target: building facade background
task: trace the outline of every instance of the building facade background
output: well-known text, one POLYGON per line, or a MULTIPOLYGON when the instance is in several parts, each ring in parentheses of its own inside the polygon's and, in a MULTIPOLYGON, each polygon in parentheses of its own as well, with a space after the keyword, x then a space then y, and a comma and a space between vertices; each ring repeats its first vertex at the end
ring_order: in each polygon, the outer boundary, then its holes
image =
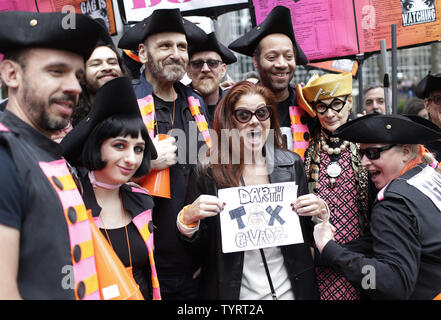
MULTIPOLYGON (((440 73, 441 65, 441 46, 438 42, 417 47, 397 50, 397 78, 399 95, 398 102, 398 109, 402 110, 409 97, 413 96, 406 91, 408 86, 412 83, 416 84, 419 81, 431 70, 432 74, 440 73)), ((252 25, 250 14, 248 9, 245 9, 220 15, 214 23, 214 29, 219 40, 226 46, 233 41, 251 29, 252 25)), ((363 87, 365 88, 371 84, 376 83, 382 83, 383 77, 382 63, 380 54, 374 54, 365 58, 361 68, 363 75, 363 87)), ((227 79, 237 81, 244 79, 247 73, 254 70, 251 58, 240 54, 235 53, 238 59, 237 63, 228 66, 227 71, 227 79)), ((323 74, 325 71, 298 66, 292 83, 306 82, 313 73, 323 74)), ((359 110, 358 103, 358 90, 359 84, 357 79, 354 79, 353 86, 353 92, 355 104, 355 110, 359 110)), ((389 74, 391 80, 391 54, 388 50, 388 56, 389 74)))

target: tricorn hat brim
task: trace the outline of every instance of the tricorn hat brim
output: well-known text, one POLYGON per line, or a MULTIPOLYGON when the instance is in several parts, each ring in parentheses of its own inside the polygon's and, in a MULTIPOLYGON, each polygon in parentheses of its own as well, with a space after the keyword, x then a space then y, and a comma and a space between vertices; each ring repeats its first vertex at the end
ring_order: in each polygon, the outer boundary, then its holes
POLYGON ((429 73, 429 74, 420 81, 417 85, 415 89, 415 94, 418 98, 423 99, 427 98, 430 94, 432 92, 437 90, 441 90, 441 73, 434 75, 433 75, 429 73))
POLYGON ((208 34, 205 42, 191 44, 188 49, 189 56, 191 60, 192 55, 198 52, 207 51, 213 51, 218 53, 225 64, 231 64, 237 61, 237 59, 233 52, 230 50, 217 40, 214 32, 208 34))
POLYGON ((350 121, 344 124, 335 130, 333 135, 349 141, 364 143, 377 143, 400 144, 425 144, 436 140, 441 139, 441 129, 439 128, 430 121, 420 117, 414 116, 392 115, 374 114, 370 114, 350 121))
POLYGON ((236 52, 252 57, 256 48, 261 40, 268 35, 276 33, 280 33, 289 37, 292 41, 295 53, 295 60, 297 65, 304 65, 308 63, 308 59, 297 42, 295 38, 292 22, 291 13, 288 8, 281 6, 275 6, 272 10, 261 24, 255 27, 241 37, 229 44, 228 48, 236 52))
MULTIPOLYGON (((118 115, 125 116, 130 116, 142 118, 138 105, 135 93, 132 86, 130 79, 126 77, 119 77, 104 84, 98 91, 95 97, 91 110, 87 116, 64 137, 60 144, 62 147, 64 156, 73 166, 81 166, 81 153, 84 145, 88 137, 96 126, 101 122, 107 118, 118 115)), ((157 158, 157 152, 150 138, 146 142, 146 149, 150 150, 151 159, 157 158)))
POLYGON ((93 51, 102 31, 100 24, 84 14, 75 14, 73 19, 67 13, 55 12, 44 13, 19 11, 6 11, 0 13, 0 53, 6 53, 26 48, 35 47, 39 47, 50 48, 74 52, 87 59, 93 51), (75 26, 69 29, 69 23, 75 18, 75 26), (13 32, 10 31, 13 27, 13 32))
POLYGON ((117 46, 122 49, 138 50, 138 45, 144 42, 147 37, 154 34, 165 32, 176 32, 185 34, 188 43, 191 44, 205 41, 206 37, 206 33, 200 28, 190 21, 182 17, 179 9, 157 9, 150 16, 139 22, 123 34, 117 46))

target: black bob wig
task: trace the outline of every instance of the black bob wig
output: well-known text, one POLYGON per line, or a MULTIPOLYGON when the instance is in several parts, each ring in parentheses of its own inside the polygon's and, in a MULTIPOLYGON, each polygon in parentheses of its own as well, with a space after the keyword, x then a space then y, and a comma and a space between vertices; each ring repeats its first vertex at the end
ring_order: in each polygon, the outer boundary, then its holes
POLYGON ((150 170, 151 151, 149 148, 148 139, 150 139, 145 125, 140 117, 118 115, 107 118, 101 122, 94 128, 84 144, 81 157, 84 167, 90 170, 101 170, 106 166, 106 162, 102 160, 101 147, 104 141, 110 138, 114 138, 119 136, 137 138, 141 134, 142 139, 146 142, 144 152, 143 159, 140 166, 133 176, 134 177, 140 177, 147 174, 150 170))

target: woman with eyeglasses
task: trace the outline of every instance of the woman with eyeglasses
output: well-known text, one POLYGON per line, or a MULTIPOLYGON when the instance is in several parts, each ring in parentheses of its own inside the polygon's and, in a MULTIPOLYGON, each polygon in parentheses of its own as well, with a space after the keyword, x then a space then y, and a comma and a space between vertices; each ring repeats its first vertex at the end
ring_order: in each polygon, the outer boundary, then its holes
MULTIPOLYGON (((310 234, 312 226, 311 217, 299 217, 305 243, 263 249, 229 253, 222 253, 221 231, 219 213, 224 205, 217 196, 217 190, 223 188, 293 181, 298 185, 297 195, 301 196, 308 192, 302 160, 297 154, 282 148, 282 139, 276 109, 277 104, 271 91, 263 86, 242 80, 230 89, 216 107, 214 122, 213 146, 209 151, 210 161, 207 165, 191 175, 188 191, 190 204, 183 209, 178 216, 177 225, 185 241, 201 246, 203 258, 201 270, 201 287, 200 298, 207 299, 243 300, 282 299, 318 299, 318 292, 316 284, 311 248, 312 244, 310 234), (227 130, 229 138, 222 140, 222 130, 227 130), (225 146, 228 151, 227 157, 222 150, 225 146)), ((319 211, 322 207, 317 206, 309 209, 319 211)))
MULTIPOLYGON (((314 75, 304 87, 298 86, 297 90, 299 103, 304 104, 316 112, 320 124, 312 134, 309 147, 305 154, 305 168, 310 191, 325 201, 329 208, 330 215, 326 219, 336 228, 335 241, 340 244, 344 244, 360 237, 365 233, 368 223, 369 200, 374 190, 369 191, 368 175, 366 170, 362 168, 358 145, 349 141, 337 138, 333 134, 336 129, 347 122, 352 117, 350 113, 353 99, 352 94, 352 76, 349 72, 341 74, 326 74, 320 77, 314 75)), ((321 300, 355 300, 360 298, 358 291, 345 277, 328 268, 316 267, 317 277, 321 300)), ((299 198, 293 206, 299 214, 303 214, 301 210, 296 209, 304 200, 299 198)), ((314 217, 312 221, 319 222, 318 217, 314 217)))
POLYGON ((371 212, 370 238, 372 244, 368 251, 353 251, 333 241, 333 233, 331 225, 327 222, 316 225, 314 235, 318 249, 321 253, 319 260, 320 264, 331 267, 342 274, 363 293, 375 299, 433 299, 441 294, 441 176, 438 164, 423 145, 427 143, 441 138, 441 129, 429 121, 417 116, 387 115, 368 115, 347 123, 336 130, 335 135, 345 140, 359 142, 363 165, 369 173, 374 184, 379 191, 371 212))

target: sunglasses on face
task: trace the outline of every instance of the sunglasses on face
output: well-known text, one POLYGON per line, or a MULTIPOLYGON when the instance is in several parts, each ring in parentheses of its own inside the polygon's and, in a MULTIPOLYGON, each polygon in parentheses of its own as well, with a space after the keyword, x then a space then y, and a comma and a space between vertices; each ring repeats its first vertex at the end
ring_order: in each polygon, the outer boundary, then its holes
POLYGON ((260 121, 264 121, 268 119, 271 116, 272 112, 271 106, 264 106, 257 109, 253 112, 247 109, 237 109, 233 111, 233 115, 236 120, 241 123, 245 123, 249 122, 252 118, 254 115, 260 121))
POLYGON ((314 107, 315 111, 322 115, 326 113, 328 109, 332 109, 332 110, 337 112, 338 113, 340 112, 346 103, 348 97, 347 95, 343 101, 339 98, 334 98, 329 104, 323 103, 325 102, 320 101, 314 104, 314 107))
POLYGON ((222 61, 213 59, 204 60, 198 59, 200 60, 194 60, 189 62, 190 66, 194 69, 198 70, 202 68, 205 63, 206 63, 209 68, 212 69, 216 69, 222 61))
POLYGON ((391 148, 396 146, 396 144, 391 144, 393 145, 389 145, 382 147, 376 147, 370 148, 360 149, 360 154, 362 158, 365 154, 367 158, 371 160, 379 159, 381 155, 381 152, 391 149, 391 148))
POLYGON ((429 104, 433 102, 435 104, 439 106, 441 106, 441 95, 433 95, 435 96, 431 96, 427 98, 427 99, 429 103, 429 104))

